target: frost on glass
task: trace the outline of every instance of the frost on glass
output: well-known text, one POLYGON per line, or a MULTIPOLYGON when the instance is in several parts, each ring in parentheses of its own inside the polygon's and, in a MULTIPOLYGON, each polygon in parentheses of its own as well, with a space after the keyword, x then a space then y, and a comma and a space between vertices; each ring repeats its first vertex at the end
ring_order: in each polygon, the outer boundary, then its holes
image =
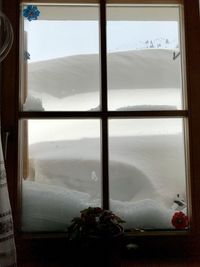
POLYGON ((98 5, 80 5, 49 5, 37 5, 40 15, 37 20, 29 21, 23 17, 22 42, 22 65, 21 67, 22 81, 21 85, 22 89, 21 103, 24 111, 52 111, 93 110, 99 106, 99 36, 98 5))
POLYGON ((109 110, 174 110, 183 108, 182 93, 182 82, 181 59, 182 55, 180 37, 181 32, 180 27, 179 8, 177 6, 167 7, 150 6, 142 7, 137 6, 107 5, 107 45, 108 83, 108 106, 109 110))
POLYGON ((181 211, 187 215, 186 180, 185 151, 183 125, 183 119, 110 119, 109 124, 109 166, 110 188, 110 208, 126 220, 125 228, 152 229, 174 229, 172 222, 172 218, 175 213, 181 211))
POLYGON ((100 140, 100 120, 28 120, 28 129, 25 134, 28 132, 28 150, 23 150, 24 165, 21 171, 24 173, 22 183, 22 231, 65 231, 72 218, 79 215, 80 210, 92 206, 101 206, 101 185, 100 140))

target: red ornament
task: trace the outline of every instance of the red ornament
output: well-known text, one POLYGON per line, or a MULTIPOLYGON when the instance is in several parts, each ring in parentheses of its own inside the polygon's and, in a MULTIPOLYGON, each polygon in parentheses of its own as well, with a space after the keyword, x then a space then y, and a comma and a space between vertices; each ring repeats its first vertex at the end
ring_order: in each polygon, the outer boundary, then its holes
POLYGON ((188 216, 183 213, 184 212, 178 211, 180 212, 175 212, 172 218, 171 222, 173 226, 177 229, 184 229, 188 227, 189 223, 188 216))

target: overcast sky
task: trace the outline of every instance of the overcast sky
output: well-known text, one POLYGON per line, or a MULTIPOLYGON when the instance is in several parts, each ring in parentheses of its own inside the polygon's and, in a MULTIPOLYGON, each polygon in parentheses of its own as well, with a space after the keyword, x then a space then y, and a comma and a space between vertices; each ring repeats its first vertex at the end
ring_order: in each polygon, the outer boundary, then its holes
MULTIPOLYGON (((72 55, 98 53, 99 49, 98 25, 98 21, 45 21, 39 20, 33 22, 25 21, 25 30, 28 31, 28 51, 31 56, 31 61, 38 61, 60 57, 72 55)), ((162 48, 175 48, 179 42, 178 27, 178 23, 174 21, 162 22, 147 21, 143 22, 137 21, 109 21, 107 24, 107 48, 109 52, 130 50, 144 48, 150 45, 150 41, 152 41, 156 48, 160 42, 162 48), (166 40, 168 40, 169 44, 166 44, 166 40)))

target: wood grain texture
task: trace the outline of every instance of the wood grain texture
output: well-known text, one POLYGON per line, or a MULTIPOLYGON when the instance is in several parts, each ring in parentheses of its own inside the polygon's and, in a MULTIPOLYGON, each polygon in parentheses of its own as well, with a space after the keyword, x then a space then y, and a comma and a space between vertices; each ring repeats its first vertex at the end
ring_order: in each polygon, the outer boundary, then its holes
MULTIPOLYGON (((120 3, 127 4, 166 4, 182 4, 183 2, 183 0, 164 0, 166 1, 160 0, 107 0, 106 3, 111 4, 122 4, 120 3)), ((90 4, 94 3, 97 4, 101 2, 103 0, 20 0, 21 3, 32 3, 39 4, 37 3, 52 4, 68 4, 81 3, 79 4, 85 3, 83 4, 92 3, 90 4)))
POLYGON ((125 260, 122 262, 121 267, 199 267, 200 265, 200 260, 198 259, 188 259, 190 260, 183 259, 164 259, 160 260, 156 259, 146 260, 142 259, 138 260, 140 259, 136 260, 130 260, 132 261, 125 260))
MULTIPOLYGON (((183 257, 183 258, 171 258, 165 259, 167 258, 159 259, 155 259, 157 258, 151 259, 144 259, 140 258, 134 259, 123 259, 121 263, 111 265, 108 267, 116 267, 118 264, 118 267, 199 267, 200 265, 200 259, 198 258, 188 258, 188 259, 183 257)), ((57 262, 52 262, 44 261, 42 262, 26 262, 20 263, 19 262, 18 267, 64 267, 76 267, 72 264, 65 262, 61 263, 57 262)), ((101 267, 105 267, 107 266, 103 266, 101 267)), ((96 266, 95 264, 94 267, 96 266)))

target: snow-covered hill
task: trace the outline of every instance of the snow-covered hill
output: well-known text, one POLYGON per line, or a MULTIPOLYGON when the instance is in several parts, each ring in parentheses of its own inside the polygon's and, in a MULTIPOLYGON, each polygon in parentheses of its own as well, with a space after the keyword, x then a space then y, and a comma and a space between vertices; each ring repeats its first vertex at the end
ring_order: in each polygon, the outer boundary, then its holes
MULTIPOLYGON (((173 61, 173 51, 165 49, 147 49, 145 50, 138 50, 113 53, 108 53, 108 88, 112 90, 121 89, 130 89, 151 88, 155 89, 166 88, 181 88, 180 65, 180 57, 173 61)), ((100 82, 100 70, 99 55, 95 54, 83 55, 72 56, 33 63, 30 63, 28 68, 29 78, 28 84, 29 92, 42 92, 60 98, 81 93, 93 92, 99 90, 100 82)))

